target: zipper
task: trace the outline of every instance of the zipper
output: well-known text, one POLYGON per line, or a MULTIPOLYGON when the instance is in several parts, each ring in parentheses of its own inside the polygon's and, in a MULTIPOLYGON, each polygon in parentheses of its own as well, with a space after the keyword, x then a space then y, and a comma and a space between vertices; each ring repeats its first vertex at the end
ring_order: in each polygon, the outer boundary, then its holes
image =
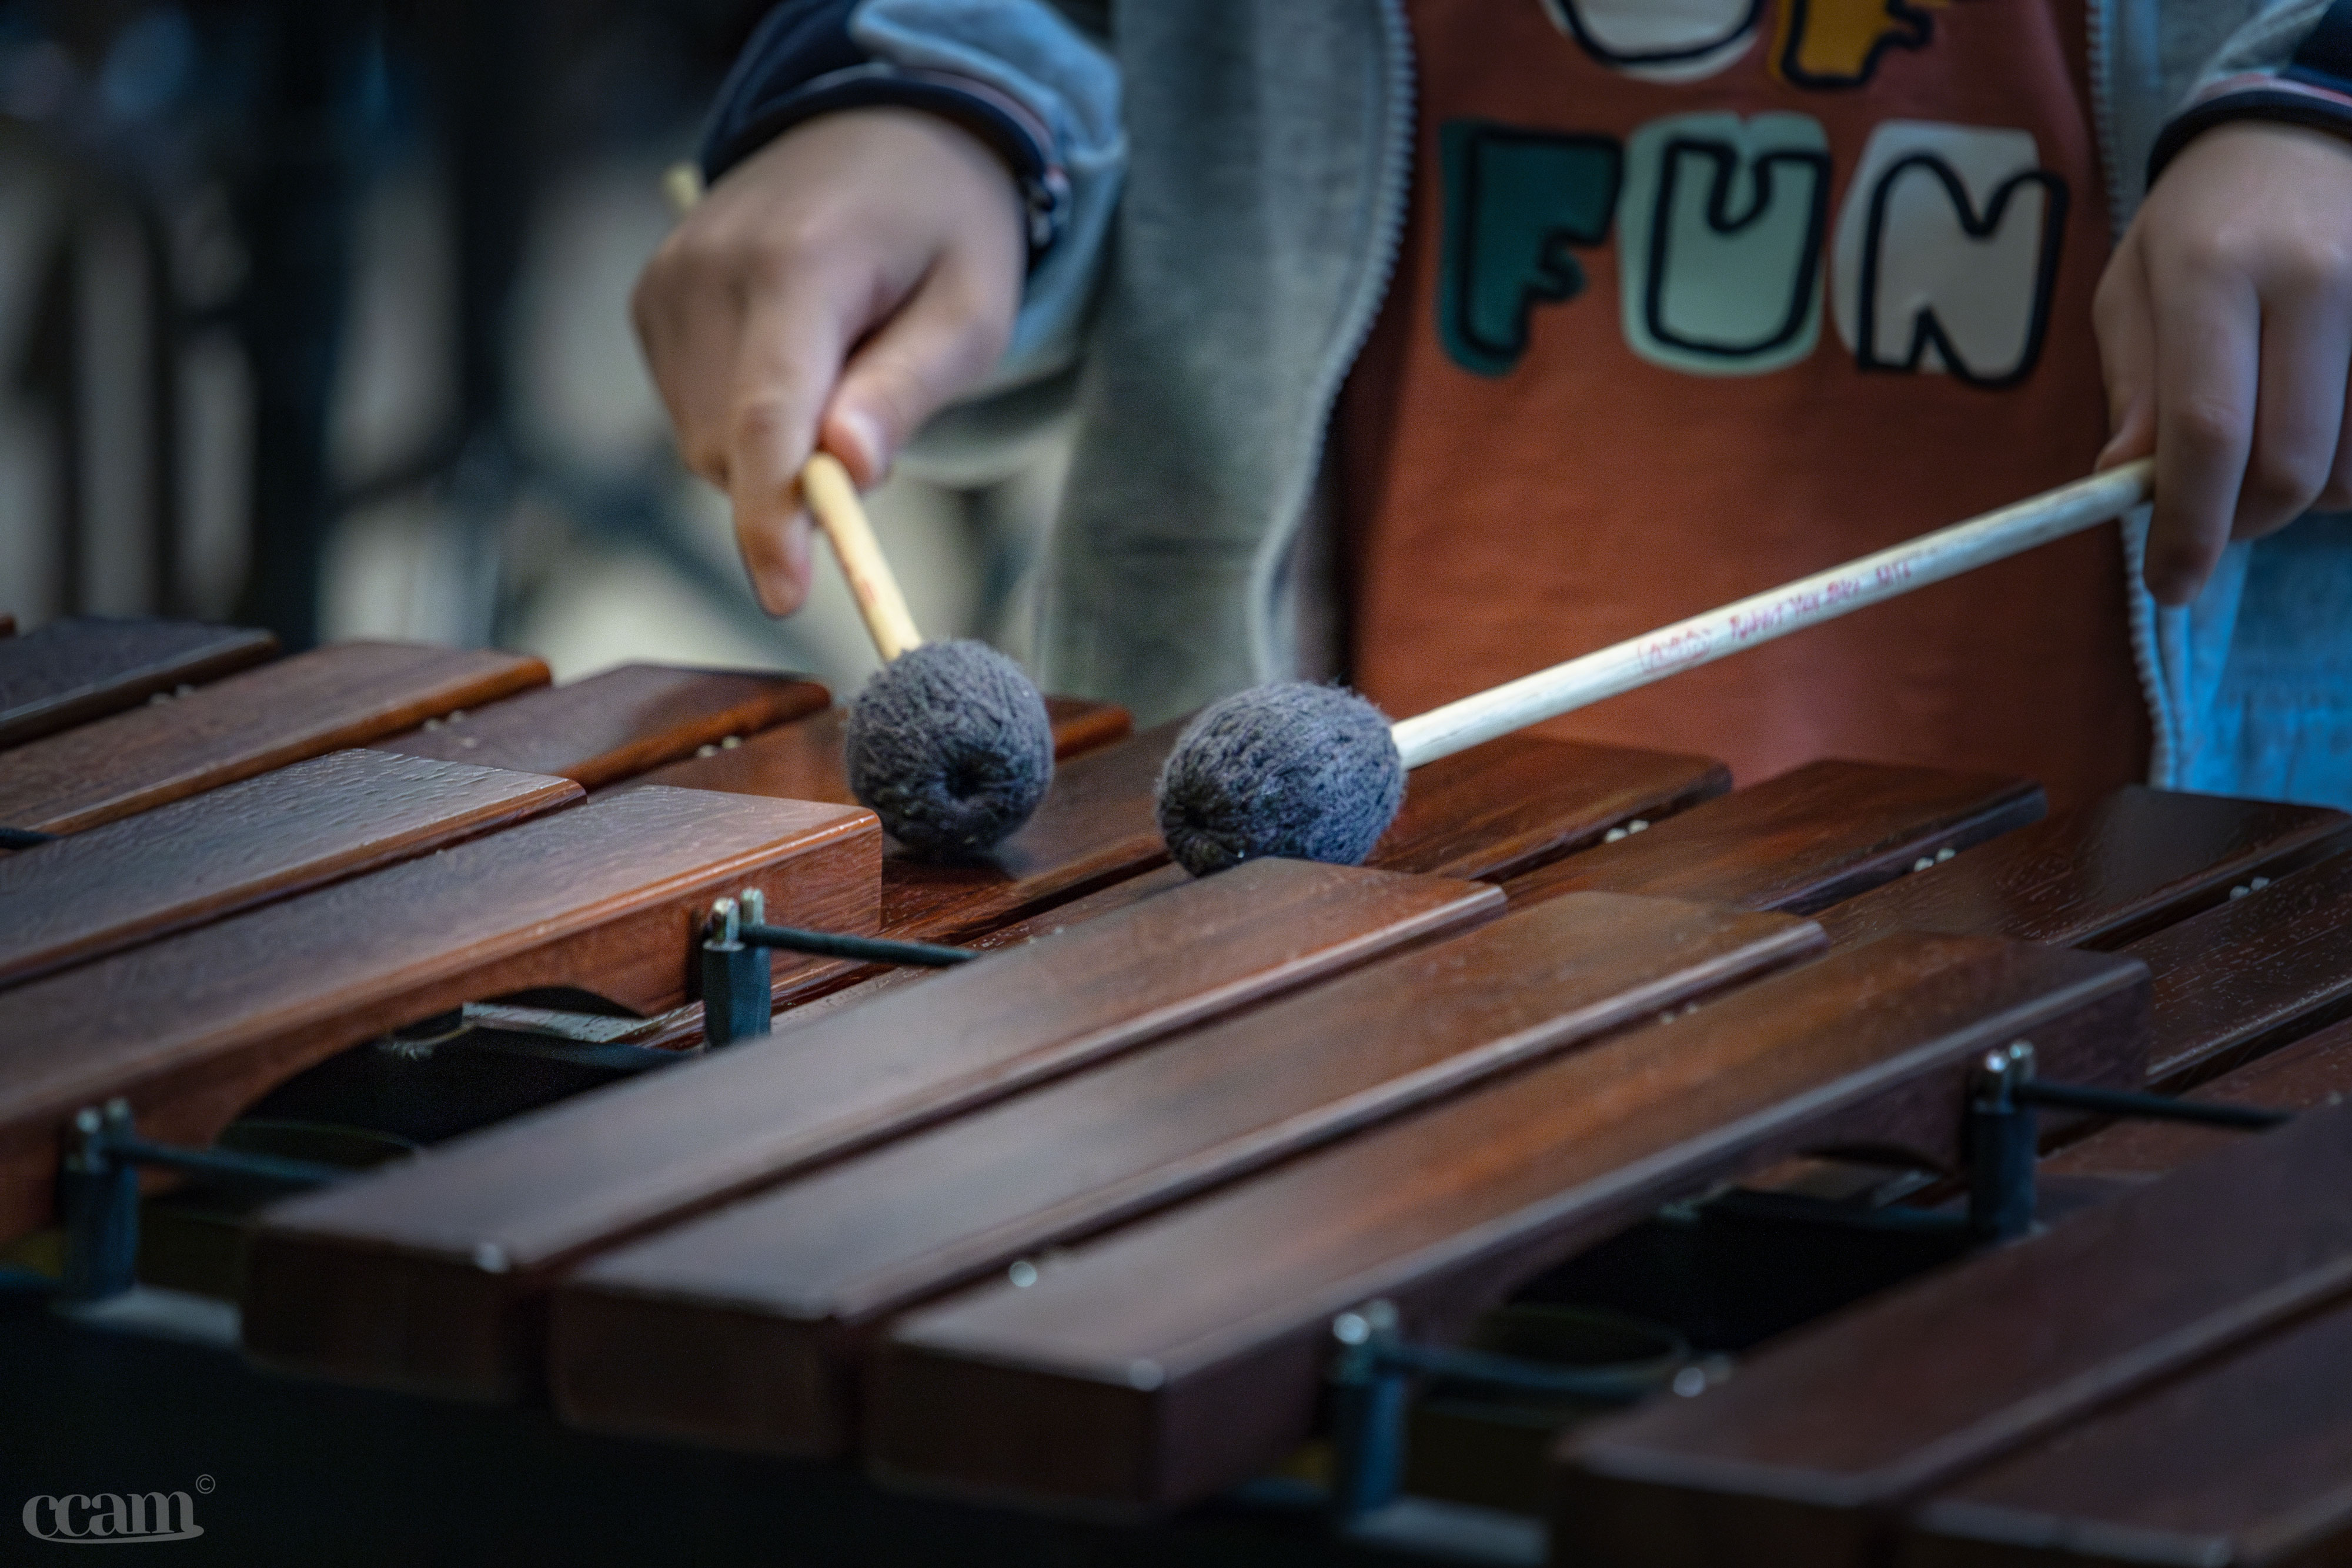
POLYGON ((1255 606, 1255 664, 1262 678, 1270 669, 1288 673, 1297 654, 1285 661, 1272 645, 1279 619, 1274 601, 1282 569, 1297 545, 1300 530, 1320 480, 1331 418, 1347 377, 1372 331, 1390 288, 1402 246, 1413 162, 1415 65, 1405 0, 1375 0, 1386 57, 1382 92, 1387 120, 1379 151, 1381 165, 1375 198, 1375 239, 1365 271, 1315 383, 1313 432, 1297 480, 1277 515, 1287 520, 1271 534, 1252 572, 1252 601, 1255 606))
POLYGON ((2143 584, 2148 522, 2144 516, 2127 515, 2118 522, 2126 578, 2125 589, 2134 659, 2150 716, 2150 747, 2147 780, 2153 788, 2176 788, 2179 749, 2172 716, 2162 698, 2164 690, 2155 626, 2156 604, 2143 584))
MULTIPOLYGON (((2147 781, 2158 788, 2171 788, 2176 775, 2178 752, 2173 716, 2165 699, 2155 621, 2156 607, 2143 582, 2147 519, 2140 515, 2120 520, 2119 536, 2126 572, 2124 588, 2134 664, 2151 723, 2147 781)), ((2112 246, 2119 244, 2131 218, 2120 163, 2114 112, 2114 0, 2087 0, 2087 86, 2096 154, 2105 187, 2112 246)))
POLYGON ((2129 223, 2130 212, 2124 192, 2113 103, 2114 41, 2114 0, 2087 0, 2085 10, 2088 32, 2087 83, 2096 155, 2105 179, 2112 243, 2118 243, 2129 223))

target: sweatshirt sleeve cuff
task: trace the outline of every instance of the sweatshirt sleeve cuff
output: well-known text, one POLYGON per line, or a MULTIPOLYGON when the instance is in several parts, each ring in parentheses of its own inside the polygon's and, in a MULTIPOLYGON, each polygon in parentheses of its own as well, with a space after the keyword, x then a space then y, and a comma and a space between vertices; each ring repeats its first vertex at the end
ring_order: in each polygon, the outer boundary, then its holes
POLYGON ((1024 204, 1031 267, 1041 260, 1067 227, 1072 190, 1045 121, 1017 99, 976 78, 942 71, 904 68, 877 61, 835 70, 796 86, 745 116, 703 150, 705 182, 713 182, 789 129, 819 115, 852 108, 887 106, 916 108, 941 116, 973 134, 998 153, 1013 175, 1024 204))
POLYGON ((2166 125, 2151 152, 2147 174, 2150 185, 2182 148, 2202 132, 2228 120, 2252 120, 2295 125, 2352 138, 2352 0, 2333 0, 2287 63, 2278 73, 2251 72, 2229 76, 2210 83, 2186 110, 2166 125))

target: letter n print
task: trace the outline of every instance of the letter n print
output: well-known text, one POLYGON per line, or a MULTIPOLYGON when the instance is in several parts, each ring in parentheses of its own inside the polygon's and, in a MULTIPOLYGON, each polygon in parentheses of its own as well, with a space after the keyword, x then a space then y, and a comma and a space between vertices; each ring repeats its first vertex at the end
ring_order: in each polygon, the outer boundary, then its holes
POLYGON ((1840 214, 1833 250, 1832 307, 1840 334, 1863 370, 1945 373, 1967 384, 1992 389, 2015 384, 2032 373, 2042 344, 2063 240, 2069 192, 2059 175, 2042 168, 2030 131, 1916 121, 1886 121, 1876 128, 1865 147, 1840 214))

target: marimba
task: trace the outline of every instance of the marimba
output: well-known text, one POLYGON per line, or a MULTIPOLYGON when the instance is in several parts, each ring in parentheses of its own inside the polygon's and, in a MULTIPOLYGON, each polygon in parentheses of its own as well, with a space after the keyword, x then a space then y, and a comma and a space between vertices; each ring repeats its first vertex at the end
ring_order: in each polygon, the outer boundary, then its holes
MULTIPOLYGON (((1738 789, 1707 759, 1511 737, 1429 768, 1367 869, 1263 861, 1197 883, 1164 864, 1149 796, 1175 726, 1131 735, 1117 709, 1057 699, 1061 772, 1039 817, 986 862, 939 866, 907 858, 845 795, 830 695, 792 676, 630 666, 564 686, 512 655, 357 643, 280 658, 257 635, 159 623, 64 623, 0 642, 0 823, 23 848, 0 858, 0 1207, 17 1261, 47 1269, 78 1313, 172 1285, 233 1298, 247 1359, 324 1385, 544 1410, 569 1429, 777 1458, 986 1507, 1151 1521, 1215 1500, 1307 1496, 1358 1528, 1445 1467, 1433 1390, 1486 1387, 1649 1402, 1559 1437, 1549 1528, 1564 1563, 2241 1561, 2274 1538, 2315 1551, 2352 1535, 2334 1505, 2352 1429, 2333 1400, 2352 1242, 2331 1188, 2352 1153, 2341 1016, 2352 1008, 2352 821, 2332 810, 2136 789, 2053 817, 2028 781, 1829 761, 1738 789), (1515 1295, 1556 1296, 1661 1217, 1769 1225, 1762 1270, 1794 1277, 1820 1235, 1957 1260, 1727 1359, 1685 1322, 1638 1378, 1478 1351, 1515 1295), (706 954, 754 894, 772 923, 958 946, 984 956, 941 971, 782 956, 766 983, 771 1032, 706 1044, 706 954), (2114 1118, 2218 1101, 2305 1113, 2258 1135, 2114 1118), (327 1123, 379 1166, 329 1180, 327 1123), (2238 1542, 2241 1558, 2130 1555, 2189 1538, 2238 1542), (209 1261, 184 1241, 205 1215, 221 1222, 209 1261)), ((1538 1510, 1519 1482, 1471 1492, 1538 1510)))

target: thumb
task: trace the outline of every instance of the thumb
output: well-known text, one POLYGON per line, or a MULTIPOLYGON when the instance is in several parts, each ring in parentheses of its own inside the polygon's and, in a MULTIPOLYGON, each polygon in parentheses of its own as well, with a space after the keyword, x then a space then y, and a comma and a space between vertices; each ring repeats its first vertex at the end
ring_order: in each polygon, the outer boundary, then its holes
POLYGON ((993 292, 942 267, 935 267, 908 301, 851 357, 818 425, 819 444, 840 458, 862 489, 884 478, 901 446, 931 414, 980 382, 1001 359, 1007 344, 1016 299, 992 299, 993 292))

